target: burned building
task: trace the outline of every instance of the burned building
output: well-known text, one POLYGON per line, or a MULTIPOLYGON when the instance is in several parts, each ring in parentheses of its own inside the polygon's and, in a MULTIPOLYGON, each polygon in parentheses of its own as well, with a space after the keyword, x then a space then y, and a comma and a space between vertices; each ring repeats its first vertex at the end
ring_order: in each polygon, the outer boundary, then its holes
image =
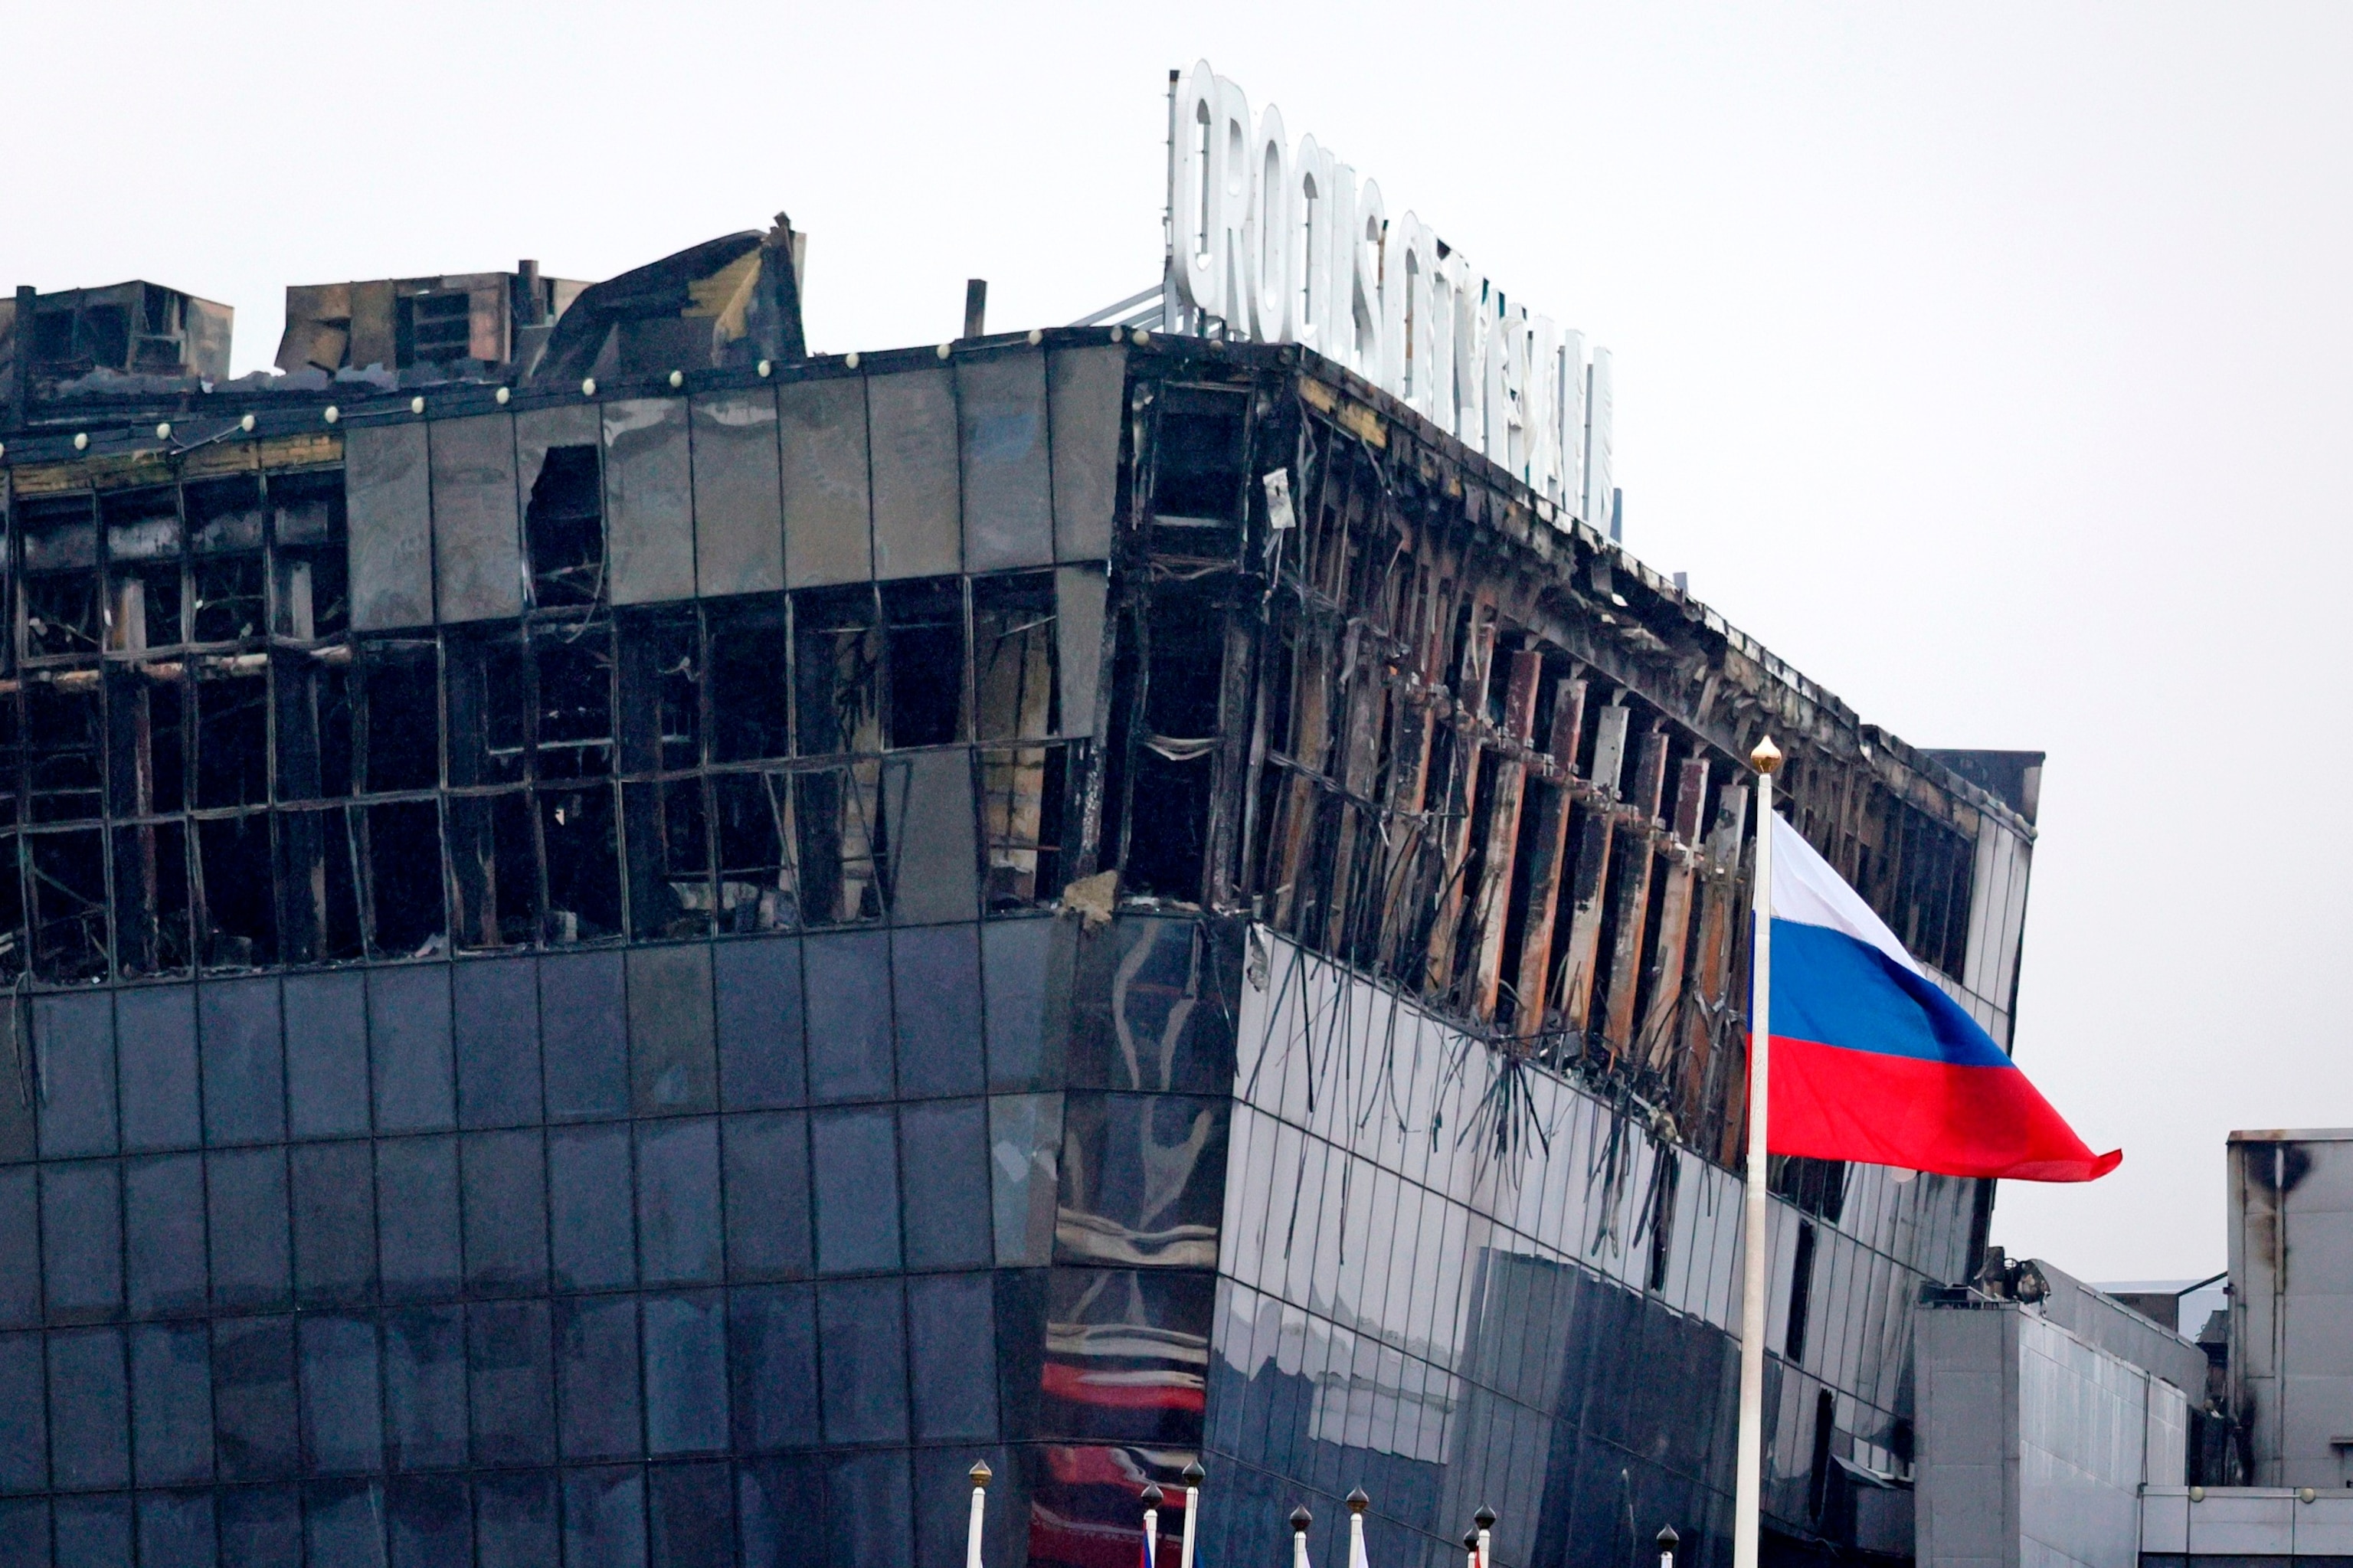
MULTIPOLYGON (((961 1551, 966 1466, 991 1464, 990 1564, 1132 1562, 1137 1488, 1203 1462, 1203 1561, 1271 1561, 1290 1505, 1367 1489, 1374 1562, 1440 1564, 1482 1503, 1505 1564, 1620 1563, 1668 1522, 1710 1563, 1729 1558, 1749 747, 1768 730, 1786 749, 1791 816, 1999 1041, 2010 1038, 2040 758, 1917 751, 1868 724, 1614 543, 1390 397, 1305 349, 1095 325, 839 356, 803 352, 792 245, 774 233, 718 242, 578 294, 533 352, 353 381, 19 398, 0 447, 9 631, 0 679, 0 1563, 905 1563, 961 1551)), ((1974 1270, 1989 1185, 1793 1160, 1777 1166, 1767 1510, 1783 1551, 1910 1555, 1910 1303, 1974 1270)), ((359 292, 301 318, 358 342, 359 292)), ((287 350, 314 372, 353 350, 287 350)))
POLYGON ((102 391, 131 377, 220 381, 227 376, 234 313, 229 307, 150 282, 136 281, 106 287, 44 293, 21 286, 11 299, 0 299, 0 400, 17 408, 37 396, 102 391))

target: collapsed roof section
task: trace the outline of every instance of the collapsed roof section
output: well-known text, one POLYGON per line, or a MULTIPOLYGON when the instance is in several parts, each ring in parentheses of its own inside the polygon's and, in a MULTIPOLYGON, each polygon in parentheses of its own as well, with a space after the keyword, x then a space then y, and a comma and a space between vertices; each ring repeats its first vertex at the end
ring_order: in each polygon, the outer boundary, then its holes
POLYGON ((798 288, 804 238, 795 234, 786 215, 779 213, 773 229, 746 231, 707 241, 586 290, 556 324, 544 353, 526 379, 555 386, 597 376, 627 377, 694 369, 748 367, 761 361, 797 360, 806 355, 798 288))
POLYGON ((462 383, 512 387, 574 384, 593 376, 616 381, 794 361, 807 356, 799 293, 807 241, 780 213, 774 226, 712 238, 598 284, 544 276, 531 260, 512 270, 290 286, 275 367, 229 380, 232 309, 144 281, 43 294, 24 286, 0 303, 0 429, 19 434, 88 420, 94 412, 132 421, 215 413, 237 418, 246 393, 316 395, 351 383, 374 390, 462 383))

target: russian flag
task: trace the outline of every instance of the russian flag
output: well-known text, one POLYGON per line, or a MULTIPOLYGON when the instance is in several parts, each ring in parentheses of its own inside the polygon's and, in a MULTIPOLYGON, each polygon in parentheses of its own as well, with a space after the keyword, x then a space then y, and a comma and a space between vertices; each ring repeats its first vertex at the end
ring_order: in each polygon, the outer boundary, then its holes
POLYGON ((1768 1150, 1771 1153, 1856 1161, 1957 1176, 2072 1181, 2094 1180, 2118 1166, 2121 1150, 2095 1156, 1979 1025, 1924 971, 1879 917, 1787 821, 1774 813, 1772 850, 1768 1150))

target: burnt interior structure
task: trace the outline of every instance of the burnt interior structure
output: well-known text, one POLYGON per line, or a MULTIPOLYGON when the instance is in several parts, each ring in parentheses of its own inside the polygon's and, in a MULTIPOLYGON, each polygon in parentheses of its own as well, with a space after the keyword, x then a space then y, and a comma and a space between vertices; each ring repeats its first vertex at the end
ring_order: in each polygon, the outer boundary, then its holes
MULTIPOLYGON (((1790 816, 2000 1042, 2010 1039, 2040 756, 1916 751, 1857 716, 1626 551, 1372 388, 1303 351, 1100 328, 1007 334, 866 355, 804 352, 796 239, 781 222, 584 291, 530 340, 353 380, 326 300, 281 384, 17 397, 0 449, 8 622, 0 704, 0 1563, 915 1563, 960 1552, 970 1463, 991 1464, 990 1564, 1132 1562, 1139 1488, 1204 1463, 1203 1561, 1271 1560, 1296 1501, 1328 1523, 1361 1484, 1377 1563, 1450 1563, 1472 1511, 1493 1505, 1502 1563, 1623 1563, 1671 1521, 1702 1562, 1727 1561, 1750 795, 1742 758, 1767 732, 1785 748, 1790 816)), ((1767 1508, 1780 1552, 1909 1555, 1908 1305, 1923 1284, 1965 1279, 1982 1245, 1990 1185, 1796 1160, 1778 1164, 1767 1508)))

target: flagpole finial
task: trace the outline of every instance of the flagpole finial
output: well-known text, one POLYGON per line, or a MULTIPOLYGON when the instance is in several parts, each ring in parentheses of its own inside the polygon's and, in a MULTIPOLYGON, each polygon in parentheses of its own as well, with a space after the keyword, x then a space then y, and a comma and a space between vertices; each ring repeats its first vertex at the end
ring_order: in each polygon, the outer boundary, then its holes
POLYGON ((1491 1531, 1498 1517, 1492 1508, 1482 1505, 1474 1515, 1474 1522, 1481 1531, 1491 1531))
POLYGON ((968 1473, 970 1480, 976 1489, 986 1489, 993 1478, 993 1472, 985 1461, 976 1461, 968 1473))
POLYGON ((1198 1489, 1205 1478, 1206 1472, 1197 1458, 1187 1463, 1181 1473, 1181 1478, 1188 1488, 1198 1489))
POLYGON ((1783 760, 1783 754, 1769 736, 1762 737, 1750 755, 1750 761, 1757 771, 1768 775, 1778 772, 1783 760))
POLYGON ((1155 1483, 1148 1483, 1141 1494, 1144 1506, 1147 1509, 1157 1510, 1165 1500, 1162 1489, 1155 1483))
POLYGON ((1302 1505, 1294 1508, 1290 1517, 1290 1524, 1295 1534, 1303 1535, 1312 1525, 1313 1516, 1308 1509, 1302 1505))
POLYGON ((1352 1489, 1344 1501, 1353 1513, 1361 1514, 1369 1507, 1370 1498, 1360 1487, 1352 1489))

